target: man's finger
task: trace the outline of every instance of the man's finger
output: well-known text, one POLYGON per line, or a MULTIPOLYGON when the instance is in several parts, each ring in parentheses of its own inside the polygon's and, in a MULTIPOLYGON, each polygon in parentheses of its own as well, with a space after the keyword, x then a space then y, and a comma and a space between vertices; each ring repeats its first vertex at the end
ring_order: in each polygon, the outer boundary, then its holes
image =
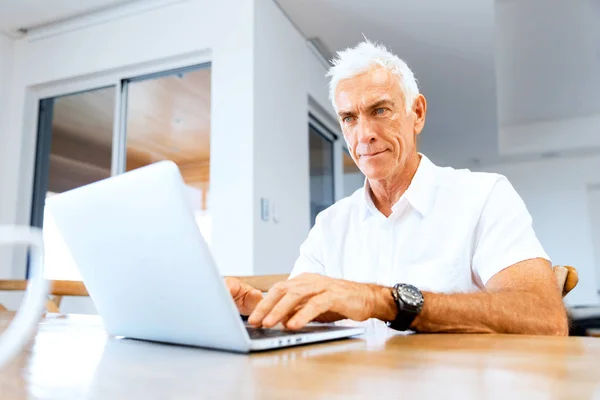
POLYGON ((239 296, 240 296, 241 288, 241 283, 238 279, 230 277, 226 277, 225 280, 226 285, 228 288, 231 295, 236 301, 239 296))
POLYGON ((253 288, 245 294, 243 301, 245 310, 249 313, 251 313, 257 306, 260 302, 262 300, 263 296, 261 291, 253 288))
POLYGON ((295 314, 290 318, 286 325, 287 329, 297 330, 302 328, 320 315, 328 311, 332 305, 332 296, 328 293, 323 293, 313 297, 295 314))
POLYGON ((262 326, 262 322, 265 317, 273 308, 286 293, 286 292, 279 283, 273 287, 263 299, 258 304, 250 316, 249 315, 248 322, 252 325, 258 327, 262 326))
POLYGON ((295 293, 289 292, 281 298, 275 305, 272 309, 265 317, 262 322, 262 327, 270 328, 276 325, 280 322, 282 322, 283 318, 293 313, 297 305, 302 302, 305 296, 295 293))
POLYGON ((287 323, 292 316, 301 308, 306 304, 306 299, 305 299, 302 301, 297 305, 296 306, 293 311, 289 313, 282 318, 281 319, 281 323, 283 326, 287 326, 287 323))

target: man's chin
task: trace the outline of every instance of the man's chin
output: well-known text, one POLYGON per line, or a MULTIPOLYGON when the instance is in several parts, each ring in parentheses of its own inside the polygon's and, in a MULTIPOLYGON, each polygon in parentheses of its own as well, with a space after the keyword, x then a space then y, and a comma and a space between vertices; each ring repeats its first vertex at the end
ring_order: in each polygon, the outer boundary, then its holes
POLYGON ((387 174, 379 173, 374 173, 370 174, 365 174, 366 178, 370 181, 380 181, 384 180, 388 178, 388 176, 387 174))
POLYGON ((377 181, 386 179, 389 175, 389 169, 379 165, 375 166, 368 165, 370 166, 361 166, 361 170, 364 175, 370 180, 377 181))

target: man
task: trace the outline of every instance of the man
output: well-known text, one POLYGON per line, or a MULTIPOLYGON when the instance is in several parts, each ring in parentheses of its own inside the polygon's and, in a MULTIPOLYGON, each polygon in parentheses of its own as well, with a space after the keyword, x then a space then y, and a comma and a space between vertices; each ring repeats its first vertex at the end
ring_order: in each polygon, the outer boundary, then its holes
POLYGON ((340 53, 328 74, 331 78, 330 93, 350 154, 366 178, 364 189, 340 201, 321 213, 304 244, 289 280, 278 284, 263 299, 261 293, 236 279, 228 278, 227 283, 241 313, 249 316, 249 322, 255 326, 270 327, 282 322, 288 329, 299 329, 311 321, 364 320, 375 318, 385 322, 393 329, 426 332, 483 332, 564 335, 569 332, 566 313, 549 261, 532 228, 532 220, 523 202, 504 176, 438 167, 416 150, 416 138, 424 128, 427 105, 408 66, 384 47, 367 41, 340 53))

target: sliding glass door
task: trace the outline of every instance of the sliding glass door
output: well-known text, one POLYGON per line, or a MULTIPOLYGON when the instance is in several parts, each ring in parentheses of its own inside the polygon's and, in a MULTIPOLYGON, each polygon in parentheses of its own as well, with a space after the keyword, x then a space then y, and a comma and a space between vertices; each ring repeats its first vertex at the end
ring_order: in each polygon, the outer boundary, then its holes
POLYGON ((63 192, 162 160, 172 160, 178 165, 186 183, 199 227, 210 244, 210 219, 208 202, 210 166, 210 63, 140 77, 124 79, 118 85, 42 99, 39 105, 38 134, 31 220, 31 225, 43 227, 46 246, 46 276, 50 279, 80 279, 77 269, 49 213, 44 213, 45 198, 63 192))

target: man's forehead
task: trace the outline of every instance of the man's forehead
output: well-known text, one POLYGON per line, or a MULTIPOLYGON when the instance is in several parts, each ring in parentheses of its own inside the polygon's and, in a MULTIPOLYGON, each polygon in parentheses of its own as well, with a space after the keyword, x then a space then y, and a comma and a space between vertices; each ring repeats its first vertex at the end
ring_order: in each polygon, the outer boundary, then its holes
POLYGON ((367 105, 383 100, 391 100, 397 96, 401 91, 398 81, 389 71, 382 67, 375 67, 366 72, 350 78, 340 81, 336 89, 335 101, 338 109, 353 108, 360 104, 367 105))
POLYGON ((394 96, 388 91, 375 91, 367 93, 362 93, 359 97, 351 96, 347 93, 340 93, 340 96, 337 97, 336 102, 337 107, 340 111, 362 106, 367 107, 380 102, 387 101, 394 102, 394 96))

